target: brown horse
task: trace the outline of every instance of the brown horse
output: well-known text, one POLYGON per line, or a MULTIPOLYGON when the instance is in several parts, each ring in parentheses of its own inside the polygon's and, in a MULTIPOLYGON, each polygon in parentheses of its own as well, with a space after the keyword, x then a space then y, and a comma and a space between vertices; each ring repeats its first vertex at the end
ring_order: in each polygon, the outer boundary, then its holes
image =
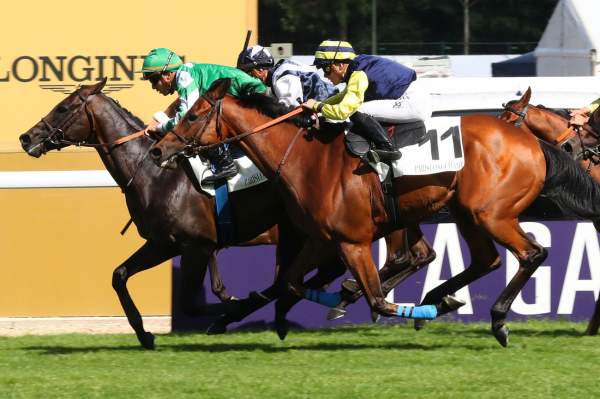
MULTIPOLYGON (((600 112, 594 112, 590 118, 590 122, 579 129, 572 128, 569 123, 570 119, 568 114, 560 113, 544 107, 530 105, 531 90, 529 87, 519 100, 510 101, 504 105, 504 112, 498 117, 517 126, 541 139, 553 144, 567 153, 580 164, 581 168, 590 174, 595 181, 600 183, 600 158, 599 154, 600 142, 600 137, 591 125, 597 125, 600 120, 600 112)), ((586 335, 596 335, 600 326, 600 297, 596 303, 594 312, 585 332, 586 335)))
MULTIPOLYGON (((302 293, 302 288, 296 286, 320 249, 332 243, 361 286, 372 309, 383 316, 400 315, 399 306, 385 301, 370 250, 371 241, 399 227, 392 224, 384 209, 382 190, 377 177, 357 158, 346 151, 342 135, 323 132, 307 133, 288 121, 255 134, 244 134, 272 119, 265 114, 273 101, 263 96, 252 96, 247 100, 225 96, 231 81, 223 79, 215 82, 212 87, 192 108, 185 117, 195 127, 186 131, 179 126, 163 138, 150 153, 157 163, 164 164, 185 153, 206 150, 217 143, 237 141, 241 148, 269 178, 276 183, 283 198, 286 211, 294 223, 310 237, 286 276, 292 291, 302 293)), ((518 215, 542 192, 582 217, 595 219, 600 217, 600 206, 592 198, 600 195, 600 188, 563 153, 497 118, 482 115, 461 117, 461 128, 465 154, 465 167, 458 172, 449 172, 423 176, 408 176, 394 180, 398 207, 406 225, 413 226, 446 205, 450 207, 471 252, 472 262, 469 268, 430 292, 424 300, 424 304, 437 304, 445 294, 451 293, 499 267, 500 257, 494 245, 494 240, 507 248, 518 258, 521 267, 491 309, 493 334, 503 346, 508 344, 508 333, 505 318, 514 298, 547 255, 546 250, 520 229, 518 215), (583 191, 588 195, 573 195, 583 191)))
POLYGON ((600 154, 599 149, 600 137, 590 124, 597 124, 600 119, 600 113, 596 112, 590 117, 590 122, 579 129, 572 128, 569 123, 570 117, 565 113, 561 113, 539 106, 534 106, 529 103, 531 96, 531 88, 529 87, 519 100, 510 101, 504 105, 504 111, 500 116, 500 118, 540 138, 561 148, 571 155, 596 181, 600 183, 600 154))
MULTIPOLYGON (((226 313, 209 329, 211 333, 225 332, 228 323, 240 320, 278 296, 274 286, 240 301, 228 301, 226 306, 205 307, 194 304, 193 299, 200 288, 208 261, 213 291, 223 301, 230 299, 218 274, 215 252, 220 246, 217 240, 214 200, 195 189, 195 179, 188 179, 190 170, 164 171, 145 159, 152 142, 147 136, 118 145, 114 143, 143 128, 143 123, 101 92, 104 82, 92 86, 83 86, 60 103, 43 119, 20 138, 24 150, 33 157, 39 157, 48 151, 74 144, 95 147, 108 170, 124 192, 129 210, 141 236, 148 240, 140 249, 113 272, 113 284, 127 317, 141 344, 146 348, 154 348, 154 336, 144 330, 142 319, 126 287, 127 280, 136 273, 155 266, 176 255, 182 254, 182 279, 181 302, 186 313, 196 315, 208 312, 226 313)), ((282 208, 277 204, 271 184, 231 194, 233 210, 240 226, 236 226, 234 241, 239 245, 253 245, 276 244, 279 238, 274 223, 281 222, 277 209, 282 208)), ((382 270, 382 275, 398 280, 396 274, 408 270, 415 270, 435 255, 425 240, 411 241, 410 248, 405 248, 408 237, 400 231, 387 238, 389 243, 388 263, 382 270)), ((326 268, 309 281, 311 286, 322 287, 345 269, 341 267, 326 268)), ((287 250, 278 246, 278 252, 287 250)))

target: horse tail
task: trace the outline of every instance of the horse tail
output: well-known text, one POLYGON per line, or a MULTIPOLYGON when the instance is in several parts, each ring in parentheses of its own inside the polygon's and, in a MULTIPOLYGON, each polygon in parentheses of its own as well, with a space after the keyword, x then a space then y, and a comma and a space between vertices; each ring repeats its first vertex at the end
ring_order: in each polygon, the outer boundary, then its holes
POLYGON ((546 160, 546 177, 543 189, 541 195, 551 199, 566 214, 593 221, 595 225, 600 221, 600 185, 574 161, 568 154, 545 142, 540 140, 540 145, 546 160))

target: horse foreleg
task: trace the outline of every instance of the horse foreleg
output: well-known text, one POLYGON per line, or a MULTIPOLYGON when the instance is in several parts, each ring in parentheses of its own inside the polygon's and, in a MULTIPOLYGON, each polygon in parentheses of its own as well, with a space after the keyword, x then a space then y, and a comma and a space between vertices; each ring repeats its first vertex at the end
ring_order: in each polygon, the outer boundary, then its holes
MULTIPOLYGON (((338 256, 334 256, 335 261, 331 262, 320 262, 317 273, 303 284, 305 289, 318 290, 325 290, 332 281, 344 274, 346 268, 344 264, 338 256)), ((287 320, 287 315, 293 306, 303 299, 297 295, 285 295, 276 302, 275 306, 276 310, 276 315, 282 320, 287 320)), ((282 326, 278 331, 281 339, 284 339, 287 332, 282 326)))
POLYGON ((218 297, 221 302, 225 302, 233 299, 234 298, 227 293, 218 268, 218 264, 217 257, 215 252, 213 252, 208 261, 208 265, 210 278, 211 282, 211 289, 214 295, 218 297))
POLYGON ((598 330, 600 326, 600 295, 595 306, 594 313, 592 317, 589 322, 588 326, 585 332, 585 334, 589 336, 593 336, 598 334, 598 330))
POLYGON ((112 278, 112 285, 117 294, 124 311, 131 326, 135 332, 140 344, 147 349, 154 349, 154 335, 144 330, 142 318, 136 306, 131 297, 126 285, 129 278, 139 272, 153 267, 177 255, 177 250, 173 247, 163 247, 147 242, 141 247, 122 264, 114 270, 112 278))

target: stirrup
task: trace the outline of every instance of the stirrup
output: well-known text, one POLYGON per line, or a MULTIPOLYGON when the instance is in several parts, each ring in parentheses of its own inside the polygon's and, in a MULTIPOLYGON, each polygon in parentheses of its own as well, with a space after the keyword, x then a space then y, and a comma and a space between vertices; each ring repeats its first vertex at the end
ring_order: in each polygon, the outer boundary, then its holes
POLYGON ((400 151, 396 150, 391 150, 377 149, 377 148, 373 150, 379 155, 379 156, 382 161, 394 161, 399 159, 402 157, 402 153, 400 151))
POLYGON ((233 167, 226 168, 222 169, 214 174, 203 179, 201 183, 204 184, 213 184, 218 181, 225 179, 228 179, 235 176, 238 172, 238 168, 234 163, 233 167))

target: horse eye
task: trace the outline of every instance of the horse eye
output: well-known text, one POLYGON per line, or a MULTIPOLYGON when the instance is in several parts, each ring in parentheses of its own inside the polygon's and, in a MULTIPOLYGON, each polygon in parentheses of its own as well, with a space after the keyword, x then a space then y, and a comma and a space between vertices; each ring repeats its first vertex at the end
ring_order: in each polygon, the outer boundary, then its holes
POLYGON ((58 107, 56 111, 59 113, 64 113, 68 110, 66 106, 61 105, 59 106, 58 107))
POLYGON ((196 120, 198 118, 197 115, 193 114, 191 114, 188 116, 188 120, 192 122, 196 120))

